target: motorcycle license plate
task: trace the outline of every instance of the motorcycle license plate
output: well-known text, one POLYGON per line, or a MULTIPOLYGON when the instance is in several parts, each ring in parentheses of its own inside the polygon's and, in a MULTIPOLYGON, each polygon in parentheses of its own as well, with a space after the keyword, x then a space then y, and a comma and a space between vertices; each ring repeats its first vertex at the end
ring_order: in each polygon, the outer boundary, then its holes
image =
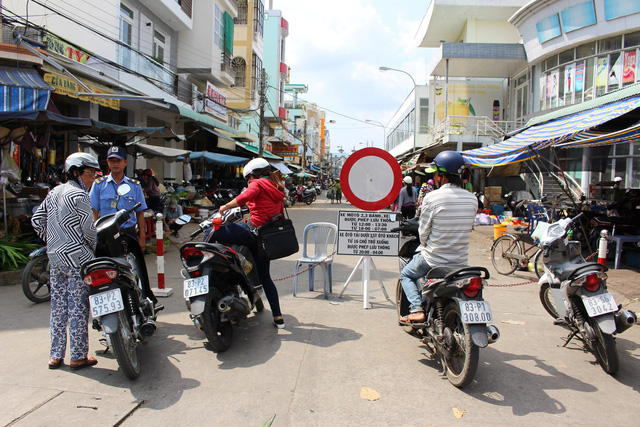
POLYGON ((200 277, 194 278, 184 280, 184 298, 187 299, 198 295, 207 294, 209 291, 209 280, 208 276, 204 276, 200 277))
POLYGON ((121 291, 119 288, 114 289, 90 296, 90 307, 92 315, 95 318, 103 316, 112 313, 120 311, 124 309, 123 301, 121 291))
POLYGON ((591 317, 595 317, 612 312, 617 311, 618 308, 613 297, 613 295, 607 292, 607 293, 602 294, 590 297, 582 295, 581 298, 589 316, 591 317))
POLYGON ((488 301, 459 301, 459 306, 461 314, 462 322, 466 324, 488 323, 492 323, 493 319, 490 307, 488 301))

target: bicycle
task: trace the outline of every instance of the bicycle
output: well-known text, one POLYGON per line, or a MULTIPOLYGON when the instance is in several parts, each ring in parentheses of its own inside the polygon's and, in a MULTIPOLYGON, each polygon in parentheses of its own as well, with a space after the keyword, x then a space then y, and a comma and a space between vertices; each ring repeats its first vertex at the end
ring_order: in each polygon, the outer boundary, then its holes
POLYGON ((500 274, 507 275, 511 274, 518 268, 527 268, 533 258, 534 271, 539 279, 544 274, 543 251, 535 244, 525 242, 521 236, 525 236, 523 232, 527 230, 526 226, 521 227, 515 227, 515 230, 521 234, 517 235, 508 233, 497 238, 492 245, 491 250, 492 263, 494 267, 500 274), (531 253, 535 248, 535 252, 531 253))
MULTIPOLYGON (((533 261, 533 269, 537 277, 540 278, 544 272, 543 251, 539 248, 537 244, 526 242, 523 237, 525 236, 524 232, 530 228, 526 226, 521 226, 513 228, 519 235, 508 233, 497 238, 492 245, 491 252, 492 263, 494 267, 500 274, 507 275, 511 274, 518 268, 527 268, 532 259, 533 261)), ((527 210, 533 214, 530 217, 530 222, 535 217, 536 224, 548 224, 550 221, 550 216, 548 211, 543 204, 543 200, 530 200, 527 210)), ((522 200, 518 205, 520 208, 526 201, 522 200)))

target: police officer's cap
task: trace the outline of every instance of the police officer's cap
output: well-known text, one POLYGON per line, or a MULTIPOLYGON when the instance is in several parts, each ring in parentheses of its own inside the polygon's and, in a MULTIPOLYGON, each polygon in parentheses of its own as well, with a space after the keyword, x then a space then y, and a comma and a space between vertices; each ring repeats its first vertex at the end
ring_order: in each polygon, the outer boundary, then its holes
POLYGON ((125 148, 123 147, 117 146, 113 146, 108 149, 107 155, 107 159, 112 158, 118 158, 124 160, 128 159, 127 158, 127 152, 125 148))

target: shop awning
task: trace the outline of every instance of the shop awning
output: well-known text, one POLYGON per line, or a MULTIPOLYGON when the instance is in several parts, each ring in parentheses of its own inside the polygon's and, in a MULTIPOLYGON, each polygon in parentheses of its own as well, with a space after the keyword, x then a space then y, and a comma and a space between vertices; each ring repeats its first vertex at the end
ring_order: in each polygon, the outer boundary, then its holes
POLYGON ((524 130, 512 137, 499 143, 489 146, 461 152, 467 162, 478 166, 489 167, 522 161, 538 156, 538 150, 554 146, 561 146, 570 141, 576 136, 586 131, 592 130, 606 122, 621 116, 635 109, 640 107, 640 96, 636 96, 622 100, 532 126, 524 130))
POLYGON ((199 113, 195 111, 190 108, 175 104, 171 104, 171 109, 177 109, 180 115, 193 120, 197 123, 216 128, 226 131, 233 135, 238 135, 237 131, 226 124, 207 115, 199 113))
POLYGON ((11 111, 40 110, 45 109, 49 101, 51 91, 55 89, 45 82, 40 76, 36 70, 27 68, 21 69, 4 67, 0 67, 0 83, 1 87, 0 96, 0 110, 4 112, 11 111))
MULTIPOLYGON (((236 145, 241 148, 253 154, 258 155, 259 151, 258 147, 255 147, 251 145, 242 142, 236 141, 236 145)), ((281 157, 274 155, 268 151, 267 150, 263 150, 263 157, 266 159, 283 160, 281 157)))
POLYGON ((283 174, 288 175, 293 173, 293 171, 287 167, 283 161, 268 160, 269 163, 283 174))
MULTIPOLYGON (((190 160, 204 160, 208 163, 213 163, 229 165, 240 165, 245 164, 250 160, 247 158, 239 157, 220 153, 216 153, 204 151, 202 152, 191 152, 189 156, 190 160)), ((176 159, 179 161, 184 160, 184 156, 181 156, 176 159)))
POLYGON ((129 144, 129 147, 142 154, 146 159, 160 158, 168 162, 175 162, 179 157, 188 155, 192 152, 188 150, 178 149, 168 147, 154 146, 146 144, 138 143, 129 144))
POLYGON ((149 137, 166 138, 179 138, 169 127, 145 127, 123 126, 90 119, 91 125, 88 129, 79 129, 78 133, 90 135, 117 135, 149 137))
POLYGON ((235 142, 237 141, 231 139, 227 136, 222 133, 208 127, 202 126, 201 125, 201 129, 211 134, 216 136, 218 139, 218 148, 222 148, 232 150, 235 148, 235 142))

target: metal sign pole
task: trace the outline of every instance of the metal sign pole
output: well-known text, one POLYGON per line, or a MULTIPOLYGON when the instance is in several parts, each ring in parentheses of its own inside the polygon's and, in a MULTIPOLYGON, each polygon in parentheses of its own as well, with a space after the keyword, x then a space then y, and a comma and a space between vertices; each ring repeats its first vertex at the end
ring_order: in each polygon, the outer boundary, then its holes
POLYGON ((337 298, 342 298, 344 292, 348 289, 348 285, 355 273, 362 263, 363 266, 362 281, 363 309, 369 309, 370 307, 369 296, 370 292, 375 292, 381 290, 388 301, 393 302, 389 297, 380 275, 375 265, 371 256, 361 256, 349 276, 337 298), (370 284, 370 269, 372 266, 381 287, 371 291, 370 284))

